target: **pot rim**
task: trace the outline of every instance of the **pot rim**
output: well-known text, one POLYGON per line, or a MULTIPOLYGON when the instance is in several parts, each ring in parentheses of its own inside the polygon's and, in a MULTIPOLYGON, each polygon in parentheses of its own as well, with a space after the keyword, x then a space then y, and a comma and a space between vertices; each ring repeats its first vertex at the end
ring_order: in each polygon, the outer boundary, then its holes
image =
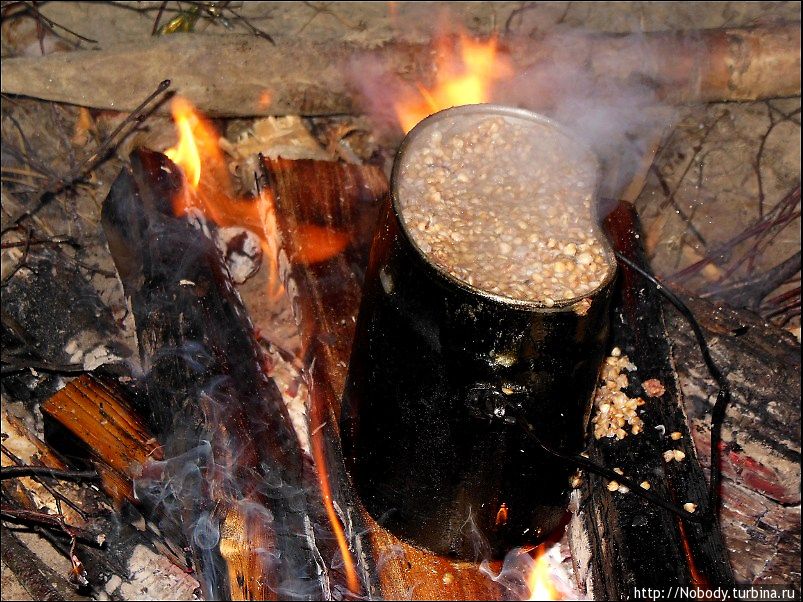
POLYGON ((610 267, 608 274, 598 287, 584 295, 568 299, 556 300, 551 307, 540 301, 516 299, 490 292, 465 282, 431 260, 428 256, 418 245, 408 231, 406 223, 402 216, 398 191, 401 166, 404 160, 406 151, 415 139, 435 123, 456 115, 501 115, 535 122, 552 128, 581 146, 594 162, 597 179, 594 192, 595 206, 599 207, 598 186, 599 188, 600 162, 595 152, 566 127, 550 118, 530 110, 498 104, 482 103, 483 104, 464 105, 445 109, 431 115, 421 121, 409 131, 401 143, 394 159, 390 182, 391 206, 404 237, 424 262, 450 283, 469 292, 505 305, 533 310, 542 313, 552 313, 570 310, 576 304, 584 299, 591 299, 604 289, 616 278, 617 266, 611 246, 596 218, 592 220, 592 226, 599 241, 607 253, 610 267))

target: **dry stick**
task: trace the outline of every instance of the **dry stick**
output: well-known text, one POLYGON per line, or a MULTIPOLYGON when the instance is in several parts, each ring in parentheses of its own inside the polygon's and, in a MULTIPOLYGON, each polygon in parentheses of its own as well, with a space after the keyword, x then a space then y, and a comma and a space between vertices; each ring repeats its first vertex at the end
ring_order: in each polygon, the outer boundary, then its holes
POLYGON ((157 35, 161 18, 169 1, 165 0, 160 4, 152 29, 151 34, 152 36, 157 35))
POLYGON ((71 538, 75 538, 93 547, 102 548, 103 546, 98 536, 78 527, 66 524, 61 517, 40 512, 16 508, 8 504, 0 504, 0 515, 3 519, 26 524, 40 525, 48 528, 66 533, 71 538))
POLYGON ((30 368, 43 372, 61 374, 79 374, 87 372, 86 368, 81 364, 59 364, 33 358, 22 358, 14 357, 3 354, 0 359, 4 365, 0 370, 0 374, 4 375, 24 371, 30 368))
POLYGON ((742 306, 751 309, 757 309, 765 297, 789 280, 793 276, 801 270, 801 250, 797 252, 771 269, 762 272, 759 276, 745 279, 723 287, 719 287, 702 295, 703 298, 717 297, 727 299, 732 306, 742 306))
POLYGON ((26 591, 31 595, 31 599, 43 601, 58 601, 68 599, 78 599, 71 591, 60 590, 53 586, 58 583, 57 577, 50 568, 46 566, 25 546, 19 540, 10 530, 4 529, 2 537, 2 561, 11 571, 26 591))
MULTIPOLYGON (((53 33, 59 37, 55 32, 54 29, 58 28, 74 36, 79 39, 88 43, 97 44, 98 41, 82 35, 59 24, 45 16, 43 16, 34 3, 23 2, 22 4, 34 13, 34 17, 36 18, 38 23, 42 22, 46 23, 48 27, 53 33)), ((40 45, 42 41, 40 40, 40 45)))
MULTIPOLYGON (((86 160, 78 169, 78 173, 82 175, 90 171, 97 166, 97 161, 102 160, 115 143, 115 139, 120 132, 126 127, 139 120, 146 112, 156 108, 161 102, 149 108, 148 106, 153 100, 166 91, 170 86, 172 82, 168 79, 164 79, 157 87, 137 108, 124 119, 106 139, 95 153, 86 160)), ((73 179, 77 180, 79 176, 77 176, 73 179)), ((137 125, 135 123, 131 129, 137 125)))
POLYGON ((0 480, 32 476, 41 477, 45 477, 65 481, 74 481, 78 482, 99 480, 100 476, 96 471, 81 471, 59 470, 41 466, 20 465, 0 468, 0 480))
POLYGON ((0 248, 5 249, 30 246, 49 245, 59 245, 66 244, 73 247, 81 246, 74 239, 66 235, 57 235, 59 236, 50 237, 46 239, 33 239, 29 241, 6 242, 0 243, 0 248))
POLYGON ((759 234, 766 229, 779 225, 785 225, 798 217, 800 212, 787 215, 783 212, 785 208, 800 202, 800 185, 798 184, 776 207, 766 215, 764 219, 757 222, 729 240, 719 245, 705 257, 668 277, 668 281, 676 283, 683 281, 720 257, 737 245, 746 240, 759 234))
POLYGON ((761 163, 768 138, 776 126, 791 119, 791 117, 800 112, 799 108, 787 114, 783 113, 774 107, 767 100, 768 115, 770 122, 770 126, 762 136, 760 142, 754 165, 758 186, 759 218, 764 217, 764 207, 765 197, 763 179, 761 172, 761 163), (773 111, 781 113, 781 118, 776 120, 773 115, 773 111))
MULTIPOLYGON (((87 514, 71 500, 64 495, 54 489, 38 477, 33 474, 33 479, 52 495, 55 500, 61 514, 60 503, 62 500, 84 520, 88 519, 87 514)), ((16 465, 13 467, 5 467, 0 469, 0 473, 4 474, 9 470, 13 473, 14 469, 24 466, 22 460, 11 452, 5 445, 0 444, 0 450, 16 465)), ((39 467, 25 466, 25 468, 42 468, 46 470, 51 470, 46 467, 39 467)), ((6 476, 1 476, 0 480, 7 478, 6 476)), ((21 477, 26 475, 17 475, 21 477)))

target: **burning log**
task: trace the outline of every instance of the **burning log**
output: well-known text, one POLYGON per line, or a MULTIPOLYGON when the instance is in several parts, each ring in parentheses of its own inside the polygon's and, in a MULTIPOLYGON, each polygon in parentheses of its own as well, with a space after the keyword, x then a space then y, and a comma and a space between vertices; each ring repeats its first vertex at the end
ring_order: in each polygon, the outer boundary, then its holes
MULTIPOLYGON (((612 482, 591 474, 575 497, 576 511, 572 519, 570 538, 579 581, 595 599, 621 599, 632 594, 634 587, 666 587, 677 585, 712 587, 733 585, 734 580, 725 545, 718 524, 711 520, 694 523, 652 506, 612 482)), ((629 373, 629 391, 642 391, 646 400, 638 428, 626 436, 597 439, 592 448, 593 457, 607 467, 617 467, 617 471, 680 507, 703 514, 708 503, 708 489, 689 430, 665 327, 661 295, 628 266, 622 266, 619 301, 615 303, 613 342, 637 368, 629 373)), ((605 221, 615 249, 631 260, 646 265, 639 242, 640 232, 636 215, 630 204, 623 203, 605 221)))
MULTIPOLYGON (((689 298, 685 301, 695 313, 710 339, 711 352, 718 365, 727 366, 733 395, 723 426, 723 493, 722 528, 728 540, 731 561, 739 583, 789 583, 799 589, 800 521, 800 369, 799 345, 789 334, 774 328, 750 312, 735 310, 723 304, 689 298)), ((710 466, 710 426, 706 418, 712 397, 711 384, 698 376, 705 373, 699 350, 677 315, 667 315, 667 327, 672 337, 674 356, 680 359, 677 368, 692 425, 692 433, 704 467, 710 466)))
POLYGON ((157 434, 166 443, 163 476, 184 489, 175 490, 187 536, 208 598, 261 599, 320 596, 322 590, 312 542, 306 536, 305 517, 319 517, 309 475, 309 463, 304 459, 278 388, 264 375, 262 354, 256 342, 252 326, 204 221, 173 216, 173 199, 186 193, 179 170, 163 155, 139 149, 132 156, 132 164, 117 178, 103 207, 102 219, 109 245, 134 313, 142 361, 148 372, 144 385, 157 434))
POLYGON ((338 428, 341 396, 344 389, 360 294, 371 242, 388 185, 383 173, 374 167, 301 160, 297 161, 264 159, 265 178, 276 199, 276 209, 282 244, 290 263, 285 273, 286 287, 291 295, 306 351, 305 363, 310 364, 311 414, 310 429, 314 445, 318 444, 329 472, 333 498, 353 522, 351 546, 368 566, 361 567, 370 574, 369 594, 389 599, 500 599, 501 587, 480 572, 478 565, 455 561, 409 545, 379 527, 361 506, 345 474, 338 428), (304 260, 302 233, 310 223, 334 232, 349 232, 348 245, 326 260, 312 263, 304 260))
MULTIPOLYGON (((169 35, 138 46, 96 51, 77 51, 34 58, 12 58, 3 60, 2 92, 106 109, 129 111, 165 77, 172 79, 176 88, 206 113, 219 116, 244 116, 290 114, 316 115, 359 112, 360 107, 344 66, 367 49, 348 43, 288 41, 276 46, 259 37, 232 35, 169 35), (266 91, 271 102, 265 102, 266 91)), ((647 33, 634 37, 606 34, 580 36, 557 34, 546 42, 529 40, 504 40, 513 66, 518 74, 538 68, 540 62, 554 60, 577 66, 582 79, 610 82, 640 82, 665 101, 682 103, 705 101, 747 100, 800 95, 800 24, 762 28, 647 33)), ((406 83, 429 82, 434 76, 433 49, 428 45, 393 41, 373 54, 382 71, 406 83)))

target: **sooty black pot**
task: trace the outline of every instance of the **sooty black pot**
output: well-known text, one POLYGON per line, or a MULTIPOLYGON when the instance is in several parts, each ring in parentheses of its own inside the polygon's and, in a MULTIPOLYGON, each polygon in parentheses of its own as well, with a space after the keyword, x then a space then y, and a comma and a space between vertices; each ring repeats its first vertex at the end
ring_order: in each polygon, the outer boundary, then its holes
POLYGON ((535 120, 558 128, 547 119, 527 111, 486 105, 450 109, 428 118, 409 133, 398 154, 391 183, 392 194, 373 243, 343 402, 341 429, 344 451, 351 478, 367 510, 381 525, 405 541, 439 553, 470 559, 501 557, 513 547, 539 541, 559 524, 567 506, 573 469, 548 455, 524 435, 520 419, 528 420, 543 443, 563 452, 577 453, 582 447, 593 392, 608 335, 609 303, 616 268, 593 294, 547 307, 539 303, 515 301, 487 293, 458 280, 430 262, 409 237, 402 220, 398 197, 399 166, 410 141, 418 132, 442 119, 485 113, 535 120))

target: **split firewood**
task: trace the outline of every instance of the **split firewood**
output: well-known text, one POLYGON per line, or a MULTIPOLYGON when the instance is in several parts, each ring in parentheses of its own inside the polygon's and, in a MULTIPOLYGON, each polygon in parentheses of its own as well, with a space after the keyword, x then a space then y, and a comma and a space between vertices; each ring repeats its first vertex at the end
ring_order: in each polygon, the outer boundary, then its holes
MULTIPOLYGON (((612 345, 616 346, 613 361, 627 356, 629 365, 627 392, 643 386, 643 404, 635 414, 638 420, 617 428, 616 434, 595 429, 589 452, 592 458, 654 493, 689 512, 706 508, 709 502, 707 483, 691 440, 664 324, 661 294, 631 268, 620 264, 619 296, 614 301, 612 345)), ((589 474, 573 499, 575 510, 570 528, 570 541, 578 579, 584 590, 596 599, 620 599, 632 595, 633 587, 666 587, 677 585, 712 587, 733 585, 734 579, 722 534, 716 521, 692 522, 646 502, 614 481, 589 474)), ((606 220, 606 228, 615 249, 632 261, 646 265, 639 239, 641 235, 638 219, 631 204, 623 202, 606 220)), ((615 411, 598 404, 596 412, 615 411)))
POLYGON ((113 506, 119 513, 127 502, 138 510, 127 508, 128 515, 142 511, 143 517, 134 516, 131 521, 140 523, 142 536, 175 565, 183 570, 189 570, 184 551, 185 542, 175 517, 165 516, 162 508, 148 504, 151 500, 138 498, 134 486, 134 480, 143 478, 145 469, 152 463, 157 464, 164 459, 163 449, 134 408, 130 393, 111 379, 86 374, 73 380, 42 404, 41 409, 47 420, 57 423, 67 431, 58 429, 49 437, 53 444, 68 447, 70 452, 87 456, 98 472, 103 490, 111 499, 113 506))
POLYGON ((317 446, 329 472, 333 498, 352 521, 351 547, 370 579, 371 594, 386 599, 500 599, 502 589, 479 570, 479 566, 439 556, 401 541, 378 525, 362 507, 349 482, 343 462, 338 428, 341 396, 345 383, 361 288, 373 234, 388 187, 384 174, 376 167, 307 160, 280 159, 264 159, 265 179, 275 198, 283 252, 286 256, 285 286, 291 298, 305 351, 305 364, 309 366, 310 412, 310 431, 313 447, 317 446), (311 232, 318 232, 322 241, 343 241, 338 245, 330 245, 328 255, 311 262, 306 247, 317 243, 309 237, 311 232))
POLYGON ((336 556, 309 458, 304 456, 277 385, 266 376, 264 359, 251 324, 205 221, 172 213, 174 196, 184 194, 181 173, 164 155, 140 149, 132 155, 132 164, 119 175, 103 207, 102 220, 111 251, 133 309, 143 365, 148 372, 144 382, 152 423, 165 446, 162 481, 169 482, 208 598, 267 599, 302 596, 316 598, 338 586, 339 571, 322 568, 320 559, 336 556))
POLYGON ((136 505, 132 480, 141 476, 143 467, 150 461, 163 460, 162 448, 134 411, 121 388, 110 380, 101 380, 88 375, 83 375, 73 380, 42 405, 42 412, 64 426, 86 445, 102 478, 103 486, 119 509, 125 499, 136 505))
MULTIPOLYGON (((170 78, 176 90, 208 114, 217 116, 294 115, 317 115, 360 112, 361 102, 348 71, 365 72, 364 68, 347 68, 360 55, 371 63, 373 74, 384 73, 404 83, 429 85, 435 73, 435 52, 430 45, 391 42, 371 52, 350 43, 286 41, 277 46, 259 37, 229 34, 224 36, 183 34, 156 39, 133 47, 59 53, 37 58, 4 58, 1 92, 105 109, 129 111, 163 79, 170 78)), ((665 33, 646 33, 636 36, 604 34, 557 34, 546 40, 504 39, 504 52, 523 79, 514 79, 510 88, 520 88, 544 61, 575 66, 579 78, 611 85, 639 83, 663 101, 681 103, 706 101, 747 100, 800 95, 800 24, 752 29, 723 29, 665 33)))

